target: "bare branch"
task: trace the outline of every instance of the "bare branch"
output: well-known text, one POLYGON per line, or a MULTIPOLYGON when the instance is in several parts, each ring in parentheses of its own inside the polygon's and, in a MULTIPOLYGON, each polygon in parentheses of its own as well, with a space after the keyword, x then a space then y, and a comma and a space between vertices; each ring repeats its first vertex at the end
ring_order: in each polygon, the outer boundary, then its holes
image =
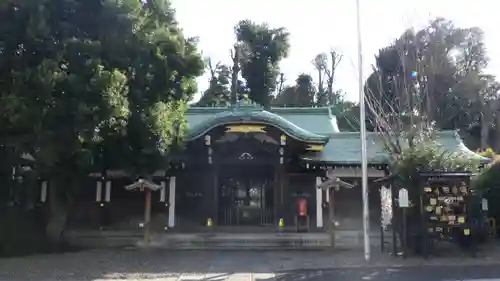
POLYGON ((240 45, 235 43, 234 48, 234 54, 232 49, 231 51, 231 55, 233 62, 232 70, 231 85, 231 104, 236 104, 238 91, 238 76, 241 68, 240 67, 240 45))

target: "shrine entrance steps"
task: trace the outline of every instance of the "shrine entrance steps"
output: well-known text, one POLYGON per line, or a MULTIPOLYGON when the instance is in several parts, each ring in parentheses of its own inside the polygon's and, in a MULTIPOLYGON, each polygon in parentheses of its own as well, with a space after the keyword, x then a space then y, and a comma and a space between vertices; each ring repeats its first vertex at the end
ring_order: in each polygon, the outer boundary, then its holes
MULTIPOLYGON (((239 232, 234 233, 213 231, 215 232, 185 233, 160 233, 152 234, 152 238, 151 242, 148 246, 161 249, 206 250, 268 250, 303 249, 312 250, 317 249, 319 250, 331 248, 331 239, 329 235, 325 233, 286 233, 272 232, 268 233, 264 232, 245 233, 239 232)), ((80 231, 69 231, 65 233, 65 237, 68 243, 73 246, 79 248, 107 248, 145 246, 143 241, 141 232, 133 231, 80 231)))
MULTIPOLYGON (((300 250, 323 250, 332 249, 331 237, 326 232, 310 232, 306 233, 286 232, 282 233, 274 231, 272 232, 224 232, 214 230, 209 232, 187 233, 169 232, 152 234, 152 240, 149 246, 162 249, 205 250, 300 250)), ((65 238, 70 245, 80 248, 116 248, 144 246, 141 231, 113 231, 109 230, 99 231, 93 231, 75 230, 65 232, 65 238)), ((362 234, 358 231, 338 231, 335 240, 335 248, 358 248, 363 246, 363 239, 362 234)), ((371 242, 372 246, 380 246, 380 235, 371 234, 371 242)), ((386 243, 390 241, 390 237, 386 237, 386 243)))
POLYGON ((331 244, 331 240, 329 235, 325 233, 232 233, 217 233, 212 233, 175 234, 165 235, 156 242, 158 247, 162 247, 170 249, 214 249, 241 250, 245 249, 252 250, 269 250, 274 249, 278 250, 287 249, 304 249, 311 250, 316 249, 321 250, 330 248, 331 244))

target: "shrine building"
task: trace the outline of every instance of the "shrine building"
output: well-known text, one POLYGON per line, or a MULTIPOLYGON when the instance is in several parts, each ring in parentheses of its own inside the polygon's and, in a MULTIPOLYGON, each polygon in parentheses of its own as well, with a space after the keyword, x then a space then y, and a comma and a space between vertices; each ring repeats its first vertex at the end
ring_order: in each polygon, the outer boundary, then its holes
MULTIPOLYGON (((310 108, 272 108, 268 111, 253 105, 235 105, 230 107, 190 107, 186 116, 189 128, 185 149, 165 168, 160 167, 152 179, 163 188, 152 193, 152 229, 157 231, 192 232, 201 231, 210 219, 212 229, 253 227, 263 229, 275 229, 281 220, 285 226, 293 226, 296 222, 298 199, 305 199, 306 204, 301 206, 308 216, 307 226, 311 232, 323 232, 327 220, 329 191, 317 188, 330 174, 352 184, 354 188, 341 188, 336 191, 334 206, 338 229, 362 230, 362 213, 360 132, 340 132, 333 107, 310 108)), ((107 171, 104 175, 95 173, 89 181, 89 187, 80 198, 78 212, 73 215, 69 223, 71 228, 137 229, 142 220, 144 211, 144 200, 140 193, 125 190, 125 186, 136 180, 117 171, 107 171)), ((377 133, 368 132, 367 136, 368 172, 369 184, 374 180, 385 176, 388 156, 377 133)), ((455 131, 442 131, 437 134, 437 141, 450 153, 460 153, 472 159, 485 159, 469 150, 455 131)), ((380 224, 380 195, 376 186, 370 192, 370 219, 374 230, 380 224)))

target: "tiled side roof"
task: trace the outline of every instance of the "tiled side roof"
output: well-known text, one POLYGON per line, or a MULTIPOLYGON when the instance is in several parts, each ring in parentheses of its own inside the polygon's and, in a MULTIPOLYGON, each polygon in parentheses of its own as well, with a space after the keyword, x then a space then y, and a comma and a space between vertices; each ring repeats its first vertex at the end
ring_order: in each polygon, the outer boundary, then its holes
POLYGON ((298 126, 314 133, 324 135, 328 135, 339 132, 336 116, 332 114, 330 107, 304 108, 295 108, 277 107, 275 108, 271 108, 271 112, 280 116, 294 123, 298 126))
MULTIPOLYGON (((357 165, 361 163, 361 155, 360 151, 361 145, 360 132, 341 132, 336 134, 332 134, 329 141, 322 152, 305 155, 302 158, 307 161, 351 165, 357 165)), ((460 138, 456 131, 441 131, 436 134, 436 141, 442 145, 445 150, 451 153, 463 153, 472 159, 476 159, 487 162, 488 158, 483 157, 468 149, 460 138)), ((385 164, 388 158, 388 155, 384 148, 382 141, 378 133, 370 132, 367 135, 367 156, 369 164, 385 164)))

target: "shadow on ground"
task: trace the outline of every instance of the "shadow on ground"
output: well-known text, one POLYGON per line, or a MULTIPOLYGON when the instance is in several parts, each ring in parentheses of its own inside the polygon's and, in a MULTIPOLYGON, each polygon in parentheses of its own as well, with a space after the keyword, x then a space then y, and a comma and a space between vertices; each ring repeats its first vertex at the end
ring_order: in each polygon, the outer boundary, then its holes
POLYGON ((434 267, 409 267, 401 268, 387 267, 383 268, 331 269, 301 270, 295 270, 279 273, 273 278, 265 279, 256 278, 255 281, 343 281, 361 281, 365 280, 382 281, 399 281, 403 280, 408 281, 434 281, 467 280, 494 280, 492 278, 500 278, 500 267, 489 265, 491 266, 474 266, 458 267, 454 266, 434 267))
MULTIPOLYGON (((451 265, 480 265, 486 263, 500 263, 500 255, 483 257, 472 259, 465 256, 454 256, 450 258, 437 258, 426 261, 420 258, 415 258, 404 260, 383 254, 378 249, 373 249, 373 261, 368 264, 364 262, 361 250, 310 251, 181 251, 145 249, 141 250, 133 249, 127 250, 96 250, 73 253, 42 255, 20 258, 0 259, 0 280, 18 281, 39 280, 67 280, 90 281, 111 279, 158 280, 228 280, 240 275, 240 280, 269 280, 296 281, 334 280, 338 281, 371 280, 392 280, 390 279, 375 279, 383 276, 388 278, 397 274, 405 267, 413 267, 433 265, 440 263, 451 265)), ((403 274, 400 280, 413 281, 403 274)), ((438 269, 442 267, 433 266, 438 269)), ((420 281, 425 279, 415 279, 420 281)))

